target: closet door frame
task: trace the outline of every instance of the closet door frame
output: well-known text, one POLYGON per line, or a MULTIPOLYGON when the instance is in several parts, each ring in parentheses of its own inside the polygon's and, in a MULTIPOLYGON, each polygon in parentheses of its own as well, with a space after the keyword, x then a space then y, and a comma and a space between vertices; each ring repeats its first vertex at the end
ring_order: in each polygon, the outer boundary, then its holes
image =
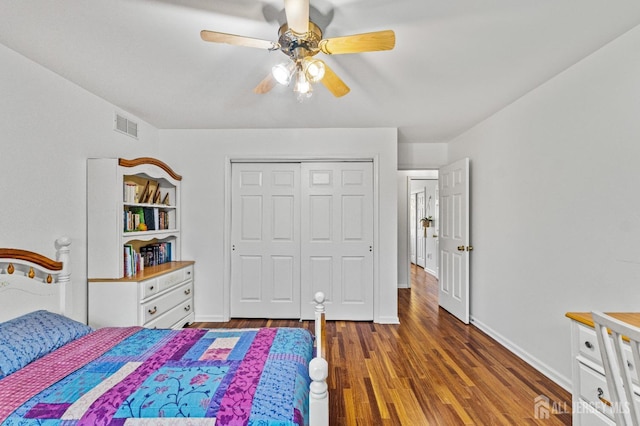
POLYGON ((224 200, 225 204, 224 212, 223 257, 224 270, 223 297, 223 321, 230 321, 231 289, 231 255, 232 251, 231 230, 232 181, 231 175, 232 163, 236 162, 255 163, 263 162, 267 163, 334 162, 372 162, 373 166, 373 300, 373 322, 380 323, 380 309, 379 258, 379 155, 363 156, 308 156, 274 157, 239 155, 230 155, 225 158, 224 200))

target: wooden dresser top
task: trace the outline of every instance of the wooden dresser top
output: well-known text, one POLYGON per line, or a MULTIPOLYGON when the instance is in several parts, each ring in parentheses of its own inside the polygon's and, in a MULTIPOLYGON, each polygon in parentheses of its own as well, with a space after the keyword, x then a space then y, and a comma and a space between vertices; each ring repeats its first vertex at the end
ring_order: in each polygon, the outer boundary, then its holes
MULTIPOLYGON (((640 327, 640 312, 617 312, 612 313, 606 313, 615 318, 628 323, 637 327, 640 327)), ((591 314, 590 312, 566 312, 566 317, 581 323, 590 327, 594 327, 594 325, 591 314)))

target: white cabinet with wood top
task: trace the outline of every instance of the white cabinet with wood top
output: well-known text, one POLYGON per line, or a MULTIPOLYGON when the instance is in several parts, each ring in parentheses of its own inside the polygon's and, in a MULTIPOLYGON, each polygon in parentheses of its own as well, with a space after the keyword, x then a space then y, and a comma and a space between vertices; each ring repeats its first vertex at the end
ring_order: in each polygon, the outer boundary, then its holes
POLYGON ((129 326, 136 325, 151 328, 181 328, 187 323, 194 322, 193 281, 193 261, 176 261, 157 266, 153 272, 137 274, 133 279, 103 280, 105 279, 89 280, 89 325, 95 328, 110 326, 129 326))
MULTIPOLYGON (((591 313, 570 312, 565 315, 571 319, 571 341, 573 365, 572 370, 572 379, 573 383, 572 392, 573 424, 577 426, 606 425, 615 425, 613 409, 625 409, 611 404, 599 347, 591 313)), ((640 322, 640 313, 610 313, 611 316, 638 326, 640 322)), ((630 348, 628 348, 627 367, 632 371, 637 367, 633 365, 630 348)), ((640 400, 640 388, 635 388, 636 397, 640 400)))

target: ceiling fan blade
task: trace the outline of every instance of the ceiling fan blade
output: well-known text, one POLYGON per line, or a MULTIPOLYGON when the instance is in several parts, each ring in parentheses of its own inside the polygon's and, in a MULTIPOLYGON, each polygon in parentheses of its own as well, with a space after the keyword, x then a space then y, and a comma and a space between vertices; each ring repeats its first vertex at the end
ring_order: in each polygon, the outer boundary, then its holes
POLYGON ((273 76, 271 72, 253 89, 254 93, 259 94, 265 94, 272 90, 275 86, 276 85, 276 81, 273 76))
POLYGON ((262 49, 273 50, 277 49, 277 45, 273 42, 265 40, 241 36, 206 30, 202 30, 200 33, 202 40, 210 42, 225 43, 233 45, 258 48, 262 49))
POLYGON ((285 0, 284 3, 286 17, 288 26, 294 33, 301 34, 306 34, 309 30, 309 0, 285 0))
POLYGON ((321 81, 326 88, 336 97, 341 97, 349 93, 350 89, 337 75, 330 67, 323 62, 325 67, 324 76, 321 81))
POLYGON ((375 32, 325 39, 320 41, 319 46, 320 50, 326 54, 343 54, 375 51, 392 50, 395 46, 395 33, 391 30, 384 30, 375 32))

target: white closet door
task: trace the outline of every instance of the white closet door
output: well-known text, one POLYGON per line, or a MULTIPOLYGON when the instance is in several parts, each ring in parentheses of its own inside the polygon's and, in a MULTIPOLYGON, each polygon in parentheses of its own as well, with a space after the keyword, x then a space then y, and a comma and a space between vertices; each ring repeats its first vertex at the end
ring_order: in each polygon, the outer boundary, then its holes
POLYGON ((300 318, 300 198, 299 194, 300 164, 232 163, 232 219, 231 240, 232 244, 231 275, 231 297, 230 312, 232 317, 273 318, 300 318))
POLYGON ((328 319, 355 320, 373 320, 373 167, 371 162, 340 162, 336 163, 302 163, 301 170, 301 247, 302 319, 312 319, 314 310, 313 296, 318 290, 326 294, 326 315, 328 319))

